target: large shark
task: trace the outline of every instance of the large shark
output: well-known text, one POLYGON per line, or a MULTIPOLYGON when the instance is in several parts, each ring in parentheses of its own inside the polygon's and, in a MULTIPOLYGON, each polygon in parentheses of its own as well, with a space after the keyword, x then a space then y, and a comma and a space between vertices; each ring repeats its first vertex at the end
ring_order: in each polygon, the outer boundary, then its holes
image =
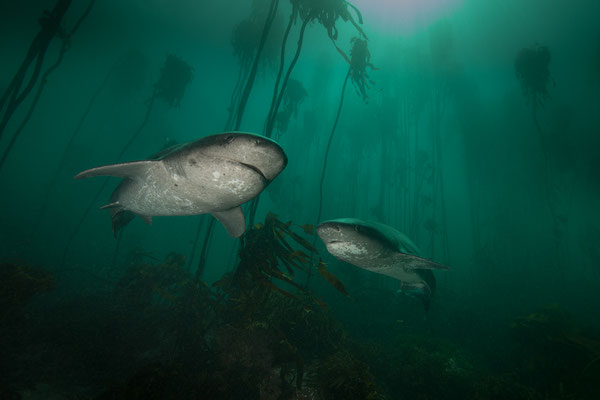
POLYGON ((423 301, 425 308, 429 308, 430 300, 436 285, 432 269, 448 269, 448 267, 417 256, 419 250, 409 238, 392 227, 379 223, 350 218, 344 218, 324 222, 318 225, 317 232, 331 254, 341 260, 370 271, 391 277, 402 282, 401 291, 419 298, 423 301))
POLYGON ((256 197, 287 165, 287 157, 282 148, 273 140, 254 134, 238 132, 230 132, 208 136, 192 142, 177 145, 160 153, 152 159, 108 165, 87 170, 75 175, 76 179, 98 176, 111 176, 124 178, 112 194, 109 205, 101 207, 110 209, 114 232, 133 217, 132 213, 151 223, 152 216, 192 215, 210 213, 223 224, 230 236, 239 237, 245 232, 245 220, 240 205, 256 197))

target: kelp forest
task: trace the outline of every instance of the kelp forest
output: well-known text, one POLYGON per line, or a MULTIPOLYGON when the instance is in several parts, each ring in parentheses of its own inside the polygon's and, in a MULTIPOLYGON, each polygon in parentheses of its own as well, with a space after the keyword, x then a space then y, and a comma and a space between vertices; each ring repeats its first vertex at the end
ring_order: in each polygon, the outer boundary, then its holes
POLYGON ((0 399, 47 399, 438 400, 447 399, 584 400, 600 398, 600 98, 600 2, 587 0, 571 5, 540 1, 410 0, 225 0, 216 2, 140 0, 30 0, 0 4, 0 314, 0 399))

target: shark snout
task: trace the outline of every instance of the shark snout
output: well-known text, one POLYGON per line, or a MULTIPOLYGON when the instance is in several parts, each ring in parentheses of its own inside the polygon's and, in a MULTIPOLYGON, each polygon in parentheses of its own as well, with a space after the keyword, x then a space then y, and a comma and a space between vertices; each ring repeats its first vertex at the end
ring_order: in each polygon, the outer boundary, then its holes
POLYGON ((282 147, 276 142, 264 137, 260 137, 256 139, 256 145, 259 154, 264 153, 264 158, 260 157, 254 164, 262 173, 265 178, 269 181, 273 180, 288 164, 288 159, 282 147))
POLYGON ((226 159, 243 165, 259 174, 267 183, 273 180, 287 165, 288 159, 282 147, 275 141, 261 135, 242 132, 227 132, 220 134, 211 136, 204 139, 200 150, 203 154, 218 158, 226 159))
POLYGON ((232 133, 224 138, 231 158, 259 172, 267 182, 272 181, 286 166, 288 162, 288 158, 283 149, 278 143, 264 136, 247 133, 232 133))
POLYGON ((331 222, 324 222, 319 224, 316 229, 317 233, 324 243, 330 243, 342 240, 342 228, 339 223, 331 222))

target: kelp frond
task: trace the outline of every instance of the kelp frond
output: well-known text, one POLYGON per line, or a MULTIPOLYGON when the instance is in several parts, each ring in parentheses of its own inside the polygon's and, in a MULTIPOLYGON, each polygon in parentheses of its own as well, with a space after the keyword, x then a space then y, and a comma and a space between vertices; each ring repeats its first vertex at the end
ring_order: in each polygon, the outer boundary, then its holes
POLYGON ((527 47, 520 50, 516 56, 515 65, 515 71, 517 78, 520 82, 524 94, 533 106, 543 105, 545 99, 549 96, 548 91, 548 85, 551 80, 549 69, 549 65, 551 60, 551 55, 549 49, 545 46, 535 45, 527 47))
POLYGON ((372 70, 378 69, 374 65, 370 63, 370 58, 371 56, 367 45, 367 41, 358 37, 355 37, 351 39, 352 44, 352 48, 350 52, 350 77, 352 82, 356 89, 358 94, 362 97, 364 101, 368 101, 367 89, 375 83, 370 78, 367 71, 367 67, 372 70))
POLYGON ((193 68, 179 57, 169 54, 166 59, 160 73, 160 77, 154 86, 154 97, 162 99, 171 106, 179 106, 187 86, 191 81, 193 77, 193 68))

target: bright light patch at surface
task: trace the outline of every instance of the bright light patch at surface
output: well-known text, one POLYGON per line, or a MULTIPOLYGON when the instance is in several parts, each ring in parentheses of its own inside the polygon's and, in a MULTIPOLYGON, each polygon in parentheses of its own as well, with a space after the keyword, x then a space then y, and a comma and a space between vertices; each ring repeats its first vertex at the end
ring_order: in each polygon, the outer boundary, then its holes
POLYGON ((350 2, 358 8, 369 25, 369 30, 375 30, 389 32, 389 31, 405 33, 417 30, 448 14, 462 4, 464 0, 351 0, 350 2))

